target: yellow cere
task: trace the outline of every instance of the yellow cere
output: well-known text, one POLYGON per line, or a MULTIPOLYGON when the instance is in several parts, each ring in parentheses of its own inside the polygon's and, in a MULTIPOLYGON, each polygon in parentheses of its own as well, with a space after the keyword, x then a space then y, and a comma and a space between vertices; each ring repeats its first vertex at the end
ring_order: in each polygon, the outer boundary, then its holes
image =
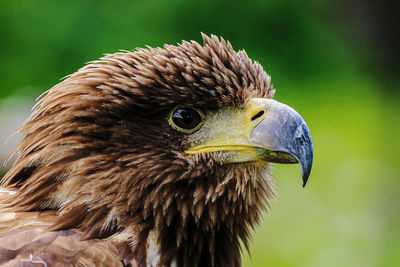
POLYGON ((257 160, 257 150, 260 146, 251 142, 250 137, 251 131, 265 118, 267 111, 257 103, 257 99, 250 99, 245 108, 241 109, 235 109, 227 108, 221 110, 209 117, 205 118, 204 122, 201 128, 190 136, 191 141, 196 145, 184 151, 189 154, 196 154, 209 152, 228 151, 235 151, 240 153, 231 153, 228 162, 239 162, 257 160))

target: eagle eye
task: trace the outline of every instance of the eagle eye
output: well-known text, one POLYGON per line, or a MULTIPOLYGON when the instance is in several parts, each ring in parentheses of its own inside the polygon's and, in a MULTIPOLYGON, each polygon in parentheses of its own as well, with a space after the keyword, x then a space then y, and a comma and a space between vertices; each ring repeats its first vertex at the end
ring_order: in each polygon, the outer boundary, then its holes
POLYGON ((199 129, 203 122, 203 118, 200 112, 195 109, 191 107, 177 107, 172 111, 170 116, 169 121, 172 126, 178 130, 183 131, 181 132, 191 133, 199 129))

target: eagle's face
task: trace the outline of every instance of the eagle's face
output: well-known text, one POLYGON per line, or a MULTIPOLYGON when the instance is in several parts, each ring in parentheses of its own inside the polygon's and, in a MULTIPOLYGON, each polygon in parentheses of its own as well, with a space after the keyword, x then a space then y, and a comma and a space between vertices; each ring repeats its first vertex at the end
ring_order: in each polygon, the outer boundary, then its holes
POLYGON ((271 99, 275 92, 270 83, 270 78, 258 63, 251 62, 244 51, 236 52, 223 40, 203 36, 205 45, 185 42, 181 45, 109 55, 84 67, 50 90, 40 102, 29 120, 20 130, 27 135, 18 148, 20 157, 5 178, 6 182, 19 187, 18 195, 12 204, 23 210, 56 209, 60 218, 52 229, 79 229, 88 238, 114 238, 120 240, 122 235, 139 263, 146 263, 146 254, 140 244, 146 244, 149 233, 155 233, 161 262, 169 263, 174 259, 181 265, 193 263, 189 266, 234 266, 239 264, 239 239, 246 245, 249 229, 258 223, 267 199, 273 196, 273 182, 269 175, 270 162, 301 163, 304 185, 309 175, 312 162, 312 143, 309 131, 304 121, 297 112, 285 105, 271 99))

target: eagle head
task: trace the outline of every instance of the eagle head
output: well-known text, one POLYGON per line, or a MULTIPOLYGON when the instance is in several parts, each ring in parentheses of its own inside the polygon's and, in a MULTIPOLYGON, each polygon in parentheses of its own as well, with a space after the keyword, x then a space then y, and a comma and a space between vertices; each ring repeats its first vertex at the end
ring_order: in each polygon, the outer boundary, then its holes
POLYGON ((203 35, 204 45, 191 41, 176 46, 166 45, 162 48, 149 48, 110 54, 85 66, 49 90, 38 103, 29 119, 19 130, 25 136, 16 149, 18 158, 3 180, 3 184, 17 188, 16 196, 7 204, 15 211, 56 211, 56 219, 50 229, 54 231, 72 229, 82 233, 82 239, 104 239, 116 245, 123 260, 134 260, 138 266, 207 266, 240 266, 240 241, 246 246, 250 230, 260 222, 260 217, 273 193, 274 183, 270 176, 272 163, 300 163, 304 186, 311 170, 313 151, 310 133, 304 121, 296 111, 272 99, 275 93, 269 77, 259 63, 251 61, 244 51, 235 52, 230 43, 216 37, 203 35))

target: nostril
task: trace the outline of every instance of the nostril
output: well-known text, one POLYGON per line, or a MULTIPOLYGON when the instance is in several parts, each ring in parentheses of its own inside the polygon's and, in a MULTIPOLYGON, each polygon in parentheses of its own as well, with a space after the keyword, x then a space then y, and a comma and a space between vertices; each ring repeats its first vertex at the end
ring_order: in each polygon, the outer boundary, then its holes
POLYGON ((264 114, 264 110, 262 110, 260 111, 251 118, 251 121, 253 121, 257 119, 263 115, 264 114))

